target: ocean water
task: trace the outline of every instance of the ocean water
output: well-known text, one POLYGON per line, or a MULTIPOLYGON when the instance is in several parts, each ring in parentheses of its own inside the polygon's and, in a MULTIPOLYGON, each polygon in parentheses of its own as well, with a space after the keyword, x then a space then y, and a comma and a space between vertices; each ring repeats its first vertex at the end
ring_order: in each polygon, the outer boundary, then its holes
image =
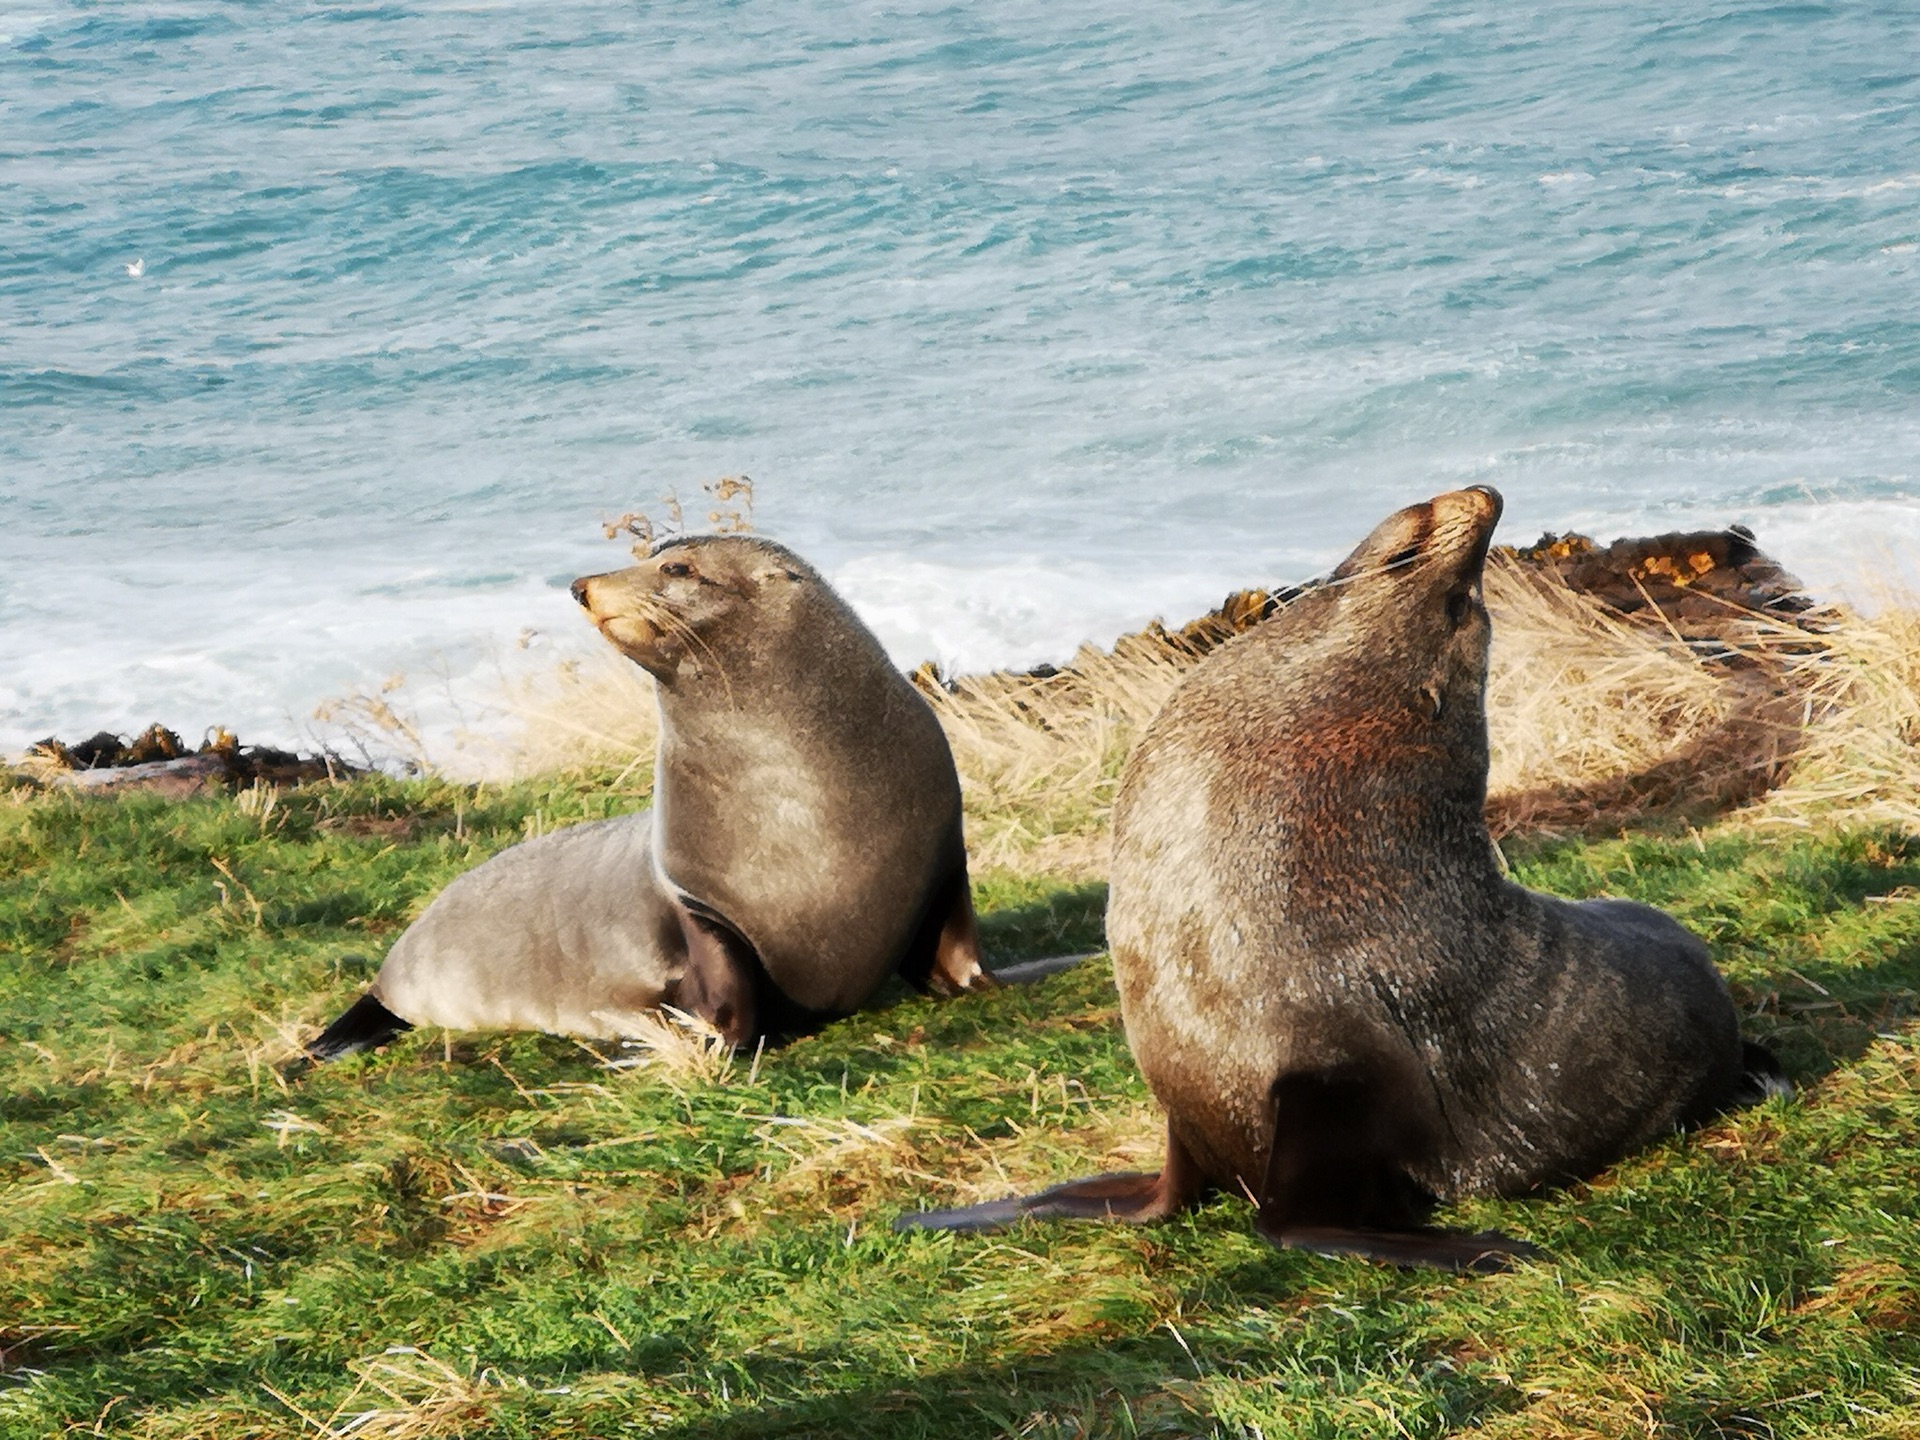
POLYGON ((564 592, 572 576, 621 563, 599 524, 675 490, 699 514, 703 480, 750 473, 758 526, 815 559, 906 662, 1035 663, 1160 615, 1181 619, 1243 584, 1303 577, 1335 559, 1390 508, 1461 483, 1495 483, 1508 497, 1507 539, 1576 526, 1604 535, 1741 520, 1818 586, 1906 563, 1920 529, 1920 8, 1907 4, 1550 4, 1047 3, 861 4, 841 0, 358 4, 0 0, 0 745, 159 720, 285 742, 312 733, 317 702, 404 671, 448 725, 511 665, 596 644, 564 592))

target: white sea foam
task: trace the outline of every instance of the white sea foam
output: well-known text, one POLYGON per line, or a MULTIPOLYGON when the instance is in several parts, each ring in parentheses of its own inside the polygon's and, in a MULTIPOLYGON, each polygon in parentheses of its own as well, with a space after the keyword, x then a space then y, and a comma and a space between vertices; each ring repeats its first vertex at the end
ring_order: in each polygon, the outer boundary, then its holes
POLYGON ((1767 549, 1803 581, 1814 594, 1873 610, 1889 602, 1920 604, 1920 497, 1849 501, 1817 500, 1768 507, 1754 522, 1764 536, 1767 549))
MULTIPOLYGON (((1170 568, 1161 557, 1141 556, 1135 565, 1119 566, 1067 559, 936 563, 901 555, 872 555, 841 565, 830 577, 904 669, 929 659, 949 674, 1063 662, 1083 643, 1103 645, 1157 617, 1179 622, 1212 609, 1232 587, 1223 583, 1221 569, 1170 568)), ((1246 584, 1269 583, 1248 566, 1246 584)))

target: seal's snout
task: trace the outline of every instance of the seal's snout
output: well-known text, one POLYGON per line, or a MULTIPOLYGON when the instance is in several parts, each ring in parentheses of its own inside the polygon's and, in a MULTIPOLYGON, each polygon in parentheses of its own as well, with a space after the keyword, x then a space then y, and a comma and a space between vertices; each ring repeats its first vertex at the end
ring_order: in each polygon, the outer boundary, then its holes
POLYGON ((1435 496, 1427 507, 1432 521, 1432 543, 1439 553, 1450 553, 1463 545, 1482 558, 1493 531, 1500 519, 1504 506, 1503 499, 1498 491, 1489 486, 1477 485, 1435 496))
POLYGON ((591 602, 589 596, 589 589, 592 577, 584 577, 574 580, 570 587, 570 592, 575 601, 583 607, 591 609, 591 602))

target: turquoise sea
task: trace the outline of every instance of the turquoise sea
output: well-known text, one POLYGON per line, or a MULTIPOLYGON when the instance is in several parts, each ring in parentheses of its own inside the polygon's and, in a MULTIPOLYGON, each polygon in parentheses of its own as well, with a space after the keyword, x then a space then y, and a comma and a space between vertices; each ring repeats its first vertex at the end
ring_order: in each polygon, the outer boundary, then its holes
POLYGON ((0 0, 0 749, 52 732, 228 722, 250 739, 298 740, 317 701, 402 670, 441 698, 433 724, 470 712, 507 654, 561 654, 592 642, 563 586, 622 559, 599 522, 727 473, 754 477, 757 524, 817 560, 905 662, 1032 663, 1162 614, 1194 614, 1234 586, 1310 574, 1396 505, 1469 481, 1507 493, 1509 540, 1576 525, 1605 535, 1739 519, 1817 584, 1839 585, 1920 543, 1920 6, 1888 4, 1378 4, 764 1, 430 3, 0 0))

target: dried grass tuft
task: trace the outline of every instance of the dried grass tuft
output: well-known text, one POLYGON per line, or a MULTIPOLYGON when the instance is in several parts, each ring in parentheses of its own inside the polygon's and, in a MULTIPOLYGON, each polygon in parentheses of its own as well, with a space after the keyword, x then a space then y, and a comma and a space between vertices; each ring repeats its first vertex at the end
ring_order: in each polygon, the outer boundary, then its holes
MULTIPOLYGON (((1488 697, 1492 753, 1489 820, 1495 834, 1610 831, 1657 814, 1703 821, 1741 808, 1755 822, 1806 825, 1828 814, 1920 827, 1920 600, 1896 598, 1871 615, 1833 608, 1786 619, 1730 607, 1712 642, 1684 636, 1653 613, 1629 619, 1545 573, 1496 555, 1487 572, 1487 599, 1495 621, 1488 697)), ((925 668, 915 677, 947 731, 962 779, 972 863, 1086 880, 1104 875, 1109 814, 1128 752, 1173 689, 1206 652, 1205 639, 1153 625, 1106 651, 1086 646, 1059 670, 1030 674, 992 673, 941 683, 925 668)), ((636 790, 648 785, 656 722, 650 679, 611 651, 522 686, 507 706, 520 725, 507 759, 522 776, 615 766, 636 790)), ((681 1041, 663 1033, 659 1053, 674 1054, 681 1041)))
POLYGON ((1124 639, 1111 653, 1084 646, 1068 666, 1052 674, 1024 675, 999 673, 961 678, 950 687, 922 684, 953 746, 966 803, 970 850, 978 867, 1019 866, 1055 874, 1083 876, 1105 871, 1104 832, 1121 771, 1132 746, 1199 653, 1163 631, 1155 629, 1124 639))
POLYGON ((617 769, 617 784, 649 787, 657 732, 657 714, 653 680, 644 671, 608 647, 584 658, 565 661, 544 675, 520 677, 506 686, 499 705, 509 719, 509 736, 501 747, 500 767, 520 777, 559 774, 586 769, 617 769))
POLYGON ((1486 591, 1494 632, 1487 698, 1492 759, 1489 781, 1489 821, 1496 837, 1515 832, 1610 829, 1661 811, 1702 818, 1752 800, 1778 779, 1798 743, 1794 675, 1800 654, 1819 644, 1802 625, 1731 607, 1713 642, 1686 639, 1669 625, 1624 617, 1597 599, 1571 591, 1552 577, 1496 556, 1487 571, 1486 591))
POLYGON ((667 1005, 656 1011, 636 1013, 622 1018, 622 1027, 630 1032, 622 1043, 623 1055, 603 1062, 606 1068, 616 1070, 643 1070, 653 1075, 717 1085, 731 1077, 736 1064, 735 1050, 722 1034, 701 1017, 667 1005))
POLYGON ((383 1354, 349 1362, 358 1383, 332 1415, 323 1421, 299 1407, 294 1400, 269 1386, 267 1391, 319 1434, 339 1440, 436 1440, 440 1437, 469 1435, 492 1418, 508 1382, 490 1371, 465 1373, 412 1346, 393 1346, 383 1354))
POLYGON ((767 1116, 753 1134, 771 1150, 782 1152, 791 1161, 775 1173, 771 1165, 764 1193, 770 1197, 803 1202, 806 1214, 829 1210, 838 1215, 867 1213, 884 1206, 900 1186, 921 1182, 929 1170, 918 1146, 931 1127, 925 1118, 909 1113, 882 1116, 861 1122, 848 1117, 821 1119, 802 1116, 767 1116))
POLYGON ((1749 813, 1755 823, 1809 826, 1821 818, 1844 814, 1848 820, 1920 828, 1920 695, 1920 597, 1889 594, 1871 615, 1849 610, 1823 635, 1824 649, 1798 659, 1793 674, 1801 732, 1797 754, 1785 781, 1749 813))

